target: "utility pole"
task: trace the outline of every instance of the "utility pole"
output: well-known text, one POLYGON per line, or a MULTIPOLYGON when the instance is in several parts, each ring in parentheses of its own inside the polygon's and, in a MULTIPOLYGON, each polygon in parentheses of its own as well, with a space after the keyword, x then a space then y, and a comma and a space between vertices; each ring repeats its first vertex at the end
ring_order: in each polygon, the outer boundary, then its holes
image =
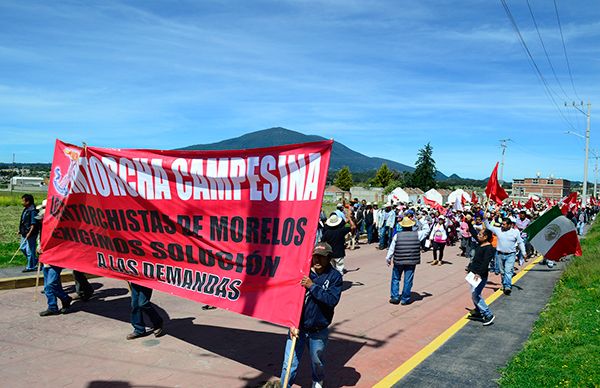
POLYGON ((502 155, 500 169, 500 175, 499 179, 500 183, 503 183, 503 177, 504 161, 506 149, 508 146, 507 147, 507 142, 511 141, 510 137, 509 139, 503 139, 499 140, 501 144, 500 145, 501 149, 502 147, 502 155))
POLYGON ((593 150, 590 150, 593 155, 593 157, 595 160, 595 165, 594 172, 595 176, 594 183, 593 196, 597 201, 597 191, 598 171, 599 173, 598 166, 598 160, 600 156, 597 149, 595 150, 591 149, 593 150))
MULTIPOLYGON (((587 113, 582 109, 584 105, 583 101, 579 104, 574 103, 576 102, 572 102, 572 106, 587 117, 587 123, 585 137, 585 149, 584 172, 583 182, 582 199, 582 205, 584 208, 587 204, 587 185, 589 157, 589 145, 591 125, 591 104, 588 100, 587 107, 587 113)), ((567 106, 566 102, 564 106, 567 106)))

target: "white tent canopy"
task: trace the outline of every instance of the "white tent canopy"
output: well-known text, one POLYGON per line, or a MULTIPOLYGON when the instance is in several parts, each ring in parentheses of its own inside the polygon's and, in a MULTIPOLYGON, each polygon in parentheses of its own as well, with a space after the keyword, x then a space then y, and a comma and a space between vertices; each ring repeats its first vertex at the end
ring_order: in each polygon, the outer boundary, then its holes
POLYGON ((454 204, 456 201, 457 196, 462 203, 461 195, 463 197, 466 202, 470 202, 471 198, 470 195, 463 190, 461 189, 457 189, 455 190, 449 194, 448 198, 448 202, 454 204))
POLYGON ((408 194, 401 188, 397 186, 388 196, 388 202, 395 202, 393 203, 400 202, 404 202, 406 203, 410 201, 408 194))
POLYGON ((427 199, 432 200, 436 202, 441 205, 443 204, 443 198, 441 194, 436 190, 432 188, 433 189, 428 190, 424 195, 427 199))

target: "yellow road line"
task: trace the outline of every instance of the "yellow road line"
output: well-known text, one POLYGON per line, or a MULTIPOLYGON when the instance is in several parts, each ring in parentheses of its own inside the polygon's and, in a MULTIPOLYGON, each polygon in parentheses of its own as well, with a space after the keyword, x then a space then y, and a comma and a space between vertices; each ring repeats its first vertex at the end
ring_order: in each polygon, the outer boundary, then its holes
MULTIPOLYGON (((418 352, 392 372, 377 383, 374 387, 381 388, 393 386, 434 352, 469 322, 467 318, 468 314, 466 314, 455 323, 418 352)), ((513 277, 513 284, 523 277, 528 271, 532 269, 534 265, 541 261, 543 257, 539 256, 513 277)), ((486 304, 490 304, 500 297, 503 293, 500 288, 486 299, 486 304)))

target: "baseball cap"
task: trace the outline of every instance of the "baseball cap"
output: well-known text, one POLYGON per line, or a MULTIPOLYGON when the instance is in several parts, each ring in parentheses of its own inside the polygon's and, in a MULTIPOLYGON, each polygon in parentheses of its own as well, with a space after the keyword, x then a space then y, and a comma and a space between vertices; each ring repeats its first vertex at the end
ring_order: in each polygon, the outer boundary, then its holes
POLYGON ((316 244, 313 250, 313 255, 318 255, 327 257, 331 255, 332 251, 332 250, 331 246, 327 243, 323 242, 319 242, 321 243, 316 244))

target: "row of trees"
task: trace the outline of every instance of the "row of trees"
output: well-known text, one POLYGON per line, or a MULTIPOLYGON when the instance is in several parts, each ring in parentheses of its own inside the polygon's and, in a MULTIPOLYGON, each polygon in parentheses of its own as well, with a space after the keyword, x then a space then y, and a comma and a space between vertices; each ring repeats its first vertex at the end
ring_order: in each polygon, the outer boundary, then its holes
MULTIPOLYGON (((416 165, 414 172, 399 172, 389 169, 387 165, 383 164, 376 173, 375 176, 367 180, 367 185, 377 187, 384 187, 387 194, 397 187, 412 187, 419 188, 425 191, 439 186, 435 178, 436 174, 435 162, 432 156, 433 148, 428 142, 423 148, 418 151, 416 165)), ((337 172, 334 180, 334 184, 341 189, 347 191, 354 185, 352 174, 348 167, 344 167, 337 172)))

